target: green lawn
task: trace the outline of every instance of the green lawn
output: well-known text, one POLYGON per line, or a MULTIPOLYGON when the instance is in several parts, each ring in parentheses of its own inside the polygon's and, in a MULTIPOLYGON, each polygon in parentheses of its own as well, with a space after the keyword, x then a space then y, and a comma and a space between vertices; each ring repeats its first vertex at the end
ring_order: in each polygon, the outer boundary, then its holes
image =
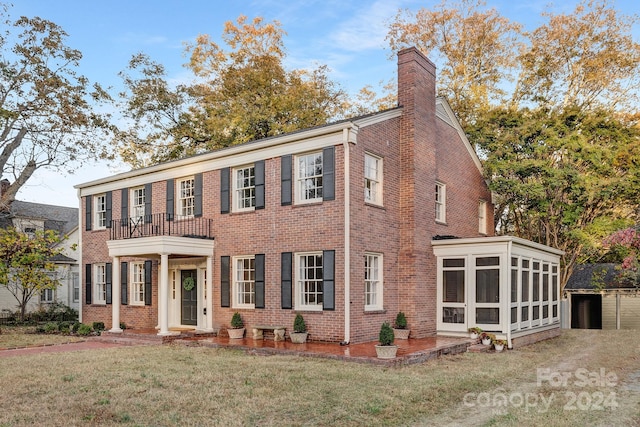
POLYGON ((466 354, 446 357, 419 365, 393 368, 305 357, 248 355, 238 351, 197 347, 169 346, 122 347, 98 351, 87 351, 0 358, 0 383, 7 387, 0 404, 0 426, 69 425, 193 426, 274 425, 370 426, 387 425, 431 425, 550 426, 636 425, 640 423, 640 344, 631 331, 568 331, 558 338, 501 354, 466 354), (602 373, 616 375, 616 381, 582 384, 582 377, 598 376, 602 373), (546 369, 547 381, 537 384, 537 368, 546 369), (573 376, 562 386, 553 382, 564 375, 573 376), (540 397, 552 403, 544 408, 540 397), (501 405, 503 395, 507 400, 507 405, 501 405), (538 398, 536 406, 532 406, 534 396, 538 398), (572 394, 576 400, 571 408, 572 394))

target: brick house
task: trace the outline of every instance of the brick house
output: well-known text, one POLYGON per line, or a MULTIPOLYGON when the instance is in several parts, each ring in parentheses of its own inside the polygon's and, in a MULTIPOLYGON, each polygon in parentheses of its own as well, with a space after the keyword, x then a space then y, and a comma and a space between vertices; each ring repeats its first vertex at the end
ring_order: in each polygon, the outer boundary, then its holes
MULTIPOLYGON (((442 326, 443 296, 438 301, 439 263, 432 246, 435 236, 493 239, 493 209, 490 192, 482 176, 481 163, 445 100, 435 96, 435 66, 414 47, 398 53, 398 108, 256 141, 116 175, 76 186, 81 200, 83 285, 82 322, 103 321, 118 333, 121 320, 130 328, 158 328, 160 336, 172 334, 172 329, 189 327, 206 332, 228 328, 232 313, 240 312, 247 327, 259 324, 291 326, 296 313, 303 313, 312 340, 349 343, 376 340, 382 322, 392 321, 400 310, 406 314, 413 338, 443 333, 465 334, 472 315, 463 320, 464 328, 442 326)), ((495 331, 507 333, 508 323, 501 319, 495 331)))

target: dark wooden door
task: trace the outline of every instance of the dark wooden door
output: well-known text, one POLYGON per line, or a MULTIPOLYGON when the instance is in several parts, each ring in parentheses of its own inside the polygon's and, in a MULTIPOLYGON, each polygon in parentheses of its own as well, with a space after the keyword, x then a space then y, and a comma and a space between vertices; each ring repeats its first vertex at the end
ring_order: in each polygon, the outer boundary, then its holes
POLYGON ((197 325, 197 270, 181 270, 181 285, 182 301, 181 308, 182 306, 181 324, 186 325, 197 325), (185 289, 185 280, 188 282, 187 278, 191 278, 193 282, 193 287, 190 291, 185 289))

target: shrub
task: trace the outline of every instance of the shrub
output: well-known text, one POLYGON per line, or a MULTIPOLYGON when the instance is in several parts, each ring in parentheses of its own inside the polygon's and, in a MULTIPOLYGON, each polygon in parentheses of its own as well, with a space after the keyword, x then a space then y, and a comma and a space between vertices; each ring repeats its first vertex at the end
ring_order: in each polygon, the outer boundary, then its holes
POLYGON ((72 326, 71 327, 71 332, 73 333, 77 333, 80 326, 81 325, 83 325, 79 322, 74 322, 72 326))
POLYGON ((125 330, 126 328, 126 326, 124 322, 120 322, 120 329, 125 330))
POLYGON ((231 327, 234 329, 238 329, 243 328, 244 324, 240 314, 237 312, 235 312, 232 317, 231 322, 231 327))
POLYGON ((47 333, 53 333, 58 331, 58 324, 54 322, 50 322, 44 325, 44 332, 47 333))
POLYGON ((80 324, 79 328, 78 326, 77 334, 81 336, 86 336, 90 334, 91 334, 92 330, 91 326, 84 324, 80 324))
POLYGON ((407 325, 407 322, 405 314, 403 312, 399 312, 396 317, 395 322, 395 328, 400 329, 406 329, 407 325))
POLYGON ((303 333, 307 330, 305 322, 302 315, 300 314, 296 314, 293 325, 294 332, 299 333, 303 333))
POLYGON ((394 340, 394 334, 393 330, 388 322, 384 322, 381 327, 379 335, 379 339, 380 345, 385 346, 389 346, 393 344, 394 340))
POLYGON ((92 327, 93 330, 97 332, 100 332, 105 330, 105 326, 104 322, 93 322, 92 327))

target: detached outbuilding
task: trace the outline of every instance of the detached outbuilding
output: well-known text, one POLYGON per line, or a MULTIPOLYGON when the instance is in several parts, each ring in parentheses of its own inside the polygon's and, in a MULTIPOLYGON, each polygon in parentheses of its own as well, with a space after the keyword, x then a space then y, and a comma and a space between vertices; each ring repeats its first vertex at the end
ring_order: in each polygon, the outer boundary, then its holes
POLYGON ((622 286, 617 278, 619 273, 616 269, 617 264, 609 263, 587 264, 578 266, 568 281, 564 291, 568 302, 568 307, 571 314, 571 328, 584 329, 640 329, 640 288, 633 286, 622 286))

